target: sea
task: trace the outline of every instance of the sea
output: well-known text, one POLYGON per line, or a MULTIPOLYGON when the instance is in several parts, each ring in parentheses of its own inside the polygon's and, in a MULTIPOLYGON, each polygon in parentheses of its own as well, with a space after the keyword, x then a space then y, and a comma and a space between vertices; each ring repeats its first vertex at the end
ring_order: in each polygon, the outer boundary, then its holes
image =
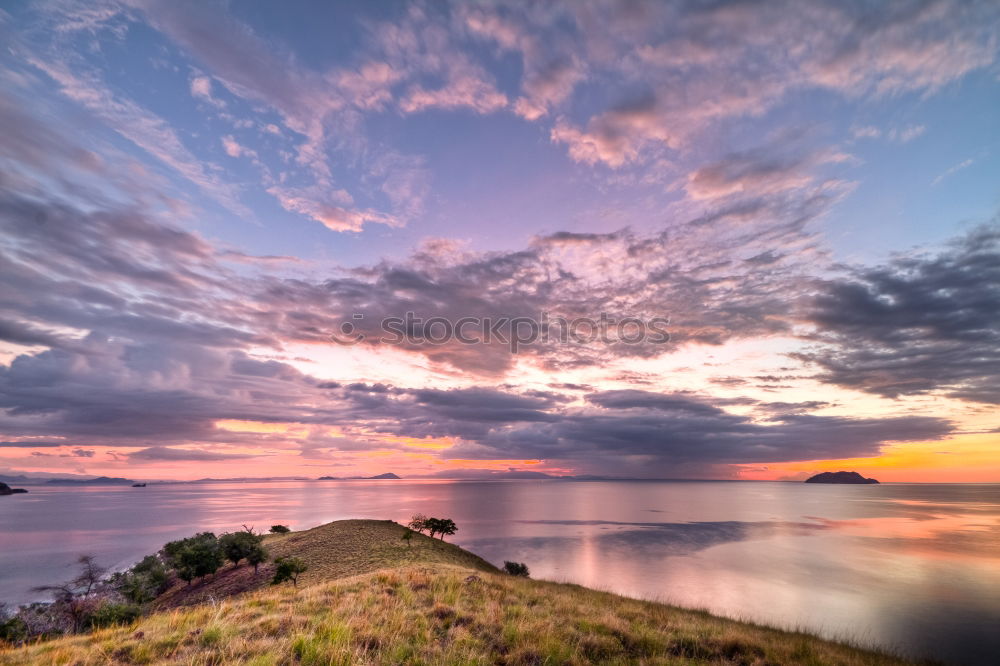
POLYGON ((347 480, 150 484, 146 487, 28 485, 29 494, 0 497, 0 601, 12 606, 40 598, 31 588, 71 579, 77 557, 89 553, 107 568, 122 569, 169 541, 208 529, 219 533, 251 526, 259 530, 283 523, 298 531, 344 518, 389 519, 404 523, 415 513, 454 519, 459 531, 449 539, 499 565, 508 560, 527 563, 534 578, 569 582, 776 627, 803 630, 820 636, 953 664, 1000 665, 1000 484, 926 484, 826 485, 783 482, 510 480, 485 482, 430 480, 347 480))

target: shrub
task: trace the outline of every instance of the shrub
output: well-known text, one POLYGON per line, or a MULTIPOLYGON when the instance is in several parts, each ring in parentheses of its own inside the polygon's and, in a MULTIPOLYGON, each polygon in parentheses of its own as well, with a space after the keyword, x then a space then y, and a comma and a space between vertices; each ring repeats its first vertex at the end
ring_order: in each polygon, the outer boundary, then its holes
POLYGON ((293 586, 297 587, 297 579, 299 575, 307 570, 307 566, 301 559, 294 557, 280 557, 275 560, 276 568, 272 583, 276 585, 288 580, 293 581, 293 586))
POLYGON ((257 574, 259 565, 267 561, 269 553, 262 545, 258 544, 246 555, 247 562, 254 567, 254 573, 257 574))
POLYGON ((212 532, 204 532, 191 537, 166 544, 163 550, 164 557, 180 578, 189 584, 196 578, 215 573, 222 565, 224 561, 224 556, 218 540, 212 532))
POLYGON ((151 601, 164 592, 169 582, 169 577, 167 567, 157 555, 151 555, 146 557, 127 571, 116 573, 109 577, 108 582, 109 586, 125 599, 135 604, 143 604, 151 601))
POLYGON ((513 576, 529 578, 529 570, 526 564, 517 562, 505 561, 503 568, 506 573, 513 576))
POLYGON ((226 559, 232 562, 235 568, 239 563, 244 558, 248 559, 255 550, 259 549, 263 537, 257 535, 249 530, 224 534, 219 539, 219 545, 226 559))
POLYGON ((28 638, 27 627, 25 623, 18 615, 9 613, 5 604, 0 601, 0 646, 4 643, 16 644, 20 643, 28 638))
POLYGON ((287 533, 291 531, 287 526, 283 525, 271 525, 269 532, 277 534, 282 534, 287 533))
POLYGON ((86 618, 85 627, 89 629, 118 625, 130 624, 140 617, 141 609, 138 605, 106 602, 100 605, 86 618))

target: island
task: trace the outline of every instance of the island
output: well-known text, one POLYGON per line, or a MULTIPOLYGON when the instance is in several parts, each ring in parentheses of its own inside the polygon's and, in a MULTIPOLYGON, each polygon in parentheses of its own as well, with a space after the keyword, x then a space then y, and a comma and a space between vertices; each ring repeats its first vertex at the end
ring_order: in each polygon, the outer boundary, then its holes
POLYGON ((327 476, 318 477, 317 481, 342 480, 367 480, 402 479, 399 476, 391 472, 366 477, 362 476, 343 477, 327 476))
POLYGON ((867 478, 854 471, 839 471, 837 472, 824 472, 813 476, 806 480, 805 483, 847 484, 877 484, 880 482, 873 478, 867 478))
POLYGON ((5 483, 0 482, 0 496, 28 493, 27 489, 16 488, 12 488, 5 483))

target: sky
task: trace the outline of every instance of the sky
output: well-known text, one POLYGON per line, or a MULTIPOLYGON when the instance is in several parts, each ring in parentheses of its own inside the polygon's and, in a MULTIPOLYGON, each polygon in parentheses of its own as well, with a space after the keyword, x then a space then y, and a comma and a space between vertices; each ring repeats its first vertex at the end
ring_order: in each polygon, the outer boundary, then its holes
POLYGON ((0 14, 0 475, 124 477, 134 479, 355 476, 394 472, 404 477, 503 478, 536 474, 799 481, 818 471, 850 469, 887 481, 1000 482, 1000 4, 990 0, 851 1, 317 2, 11 1, 0 14), (504 318, 602 321, 611 321, 613 335, 527 339, 516 349, 498 337, 470 343, 431 334, 467 317, 480 333, 504 318), (660 322, 668 335, 627 341, 618 322, 660 322), (384 321, 409 314, 405 339, 387 339, 384 321))

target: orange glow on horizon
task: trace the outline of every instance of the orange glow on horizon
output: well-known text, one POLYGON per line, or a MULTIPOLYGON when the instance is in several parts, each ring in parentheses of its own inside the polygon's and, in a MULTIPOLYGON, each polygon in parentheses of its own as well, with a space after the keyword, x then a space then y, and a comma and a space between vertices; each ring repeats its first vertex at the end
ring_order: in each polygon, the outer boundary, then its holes
POLYGON ((847 470, 888 482, 923 482, 978 483, 1000 482, 1000 434, 983 433, 960 436, 944 441, 899 443, 886 446, 878 457, 822 460, 739 466, 739 478, 751 480, 799 480, 820 472, 847 470))

